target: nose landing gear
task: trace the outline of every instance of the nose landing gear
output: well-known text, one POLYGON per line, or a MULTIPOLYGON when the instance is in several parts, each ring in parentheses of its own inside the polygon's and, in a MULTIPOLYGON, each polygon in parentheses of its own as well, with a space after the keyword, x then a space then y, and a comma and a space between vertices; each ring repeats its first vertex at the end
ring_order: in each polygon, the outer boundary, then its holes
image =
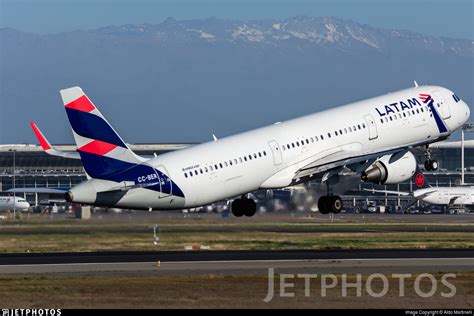
POLYGON ((431 159, 431 152, 428 146, 426 146, 425 152, 426 160, 424 164, 425 170, 428 171, 435 171, 438 169, 439 165, 439 164, 437 160, 431 159))

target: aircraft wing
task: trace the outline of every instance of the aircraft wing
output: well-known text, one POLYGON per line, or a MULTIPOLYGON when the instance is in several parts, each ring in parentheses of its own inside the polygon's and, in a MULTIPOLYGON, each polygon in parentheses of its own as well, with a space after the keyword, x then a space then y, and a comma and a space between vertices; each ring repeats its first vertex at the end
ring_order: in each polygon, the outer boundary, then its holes
POLYGON ((360 146, 356 144, 350 144, 323 151, 310 158, 311 162, 310 162, 299 169, 296 173, 293 179, 295 183, 301 183, 303 178, 309 177, 313 177, 318 175, 322 175, 322 181, 325 181, 332 176, 337 174, 346 167, 354 171, 359 174, 365 170, 379 158, 387 154, 404 153, 408 148, 398 148, 381 152, 357 155, 360 146), (339 157, 343 157, 343 159, 333 160, 339 157))
POLYGON ((7 190, 7 192, 18 193, 34 193, 59 194, 63 194, 69 190, 71 188, 67 187, 54 187, 48 188, 45 187, 41 188, 19 188, 11 189, 7 190))
POLYGON ((410 148, 424 145, 431 142, 424 141, 422 142, 408 144, 404 146, 378 152, 366 153, 361 153, 363 146, 359 143, 351 143, 335 147, 321 152, 307 159, 308 162, 297 170, 293 179, 293 184, 304 182, 313 177, 320 175, 322 175, 322 181, 325 181, 332 176, 337 174, 346 167, 354 171, 359 174, 365 170, 379 158, 385 155, 392 154, 398 154, 402 155, 410 148))
POLYGON ((366 191, 374 193, 384 193, 398 195, 406 196, 410 196, 413 195, 409 192, 398 191, 384 190, 366 189, 363 190, 366 191))
POLYGON ((48 154, 53 156, 57 156, 65 158, 74 159, 80 159, 80 156, 78 152, 74 151, 61 151, 54 148, 49 142, 34 122, 30 122, 30 126, 31 126, 43 150, 44 151, 48 154))

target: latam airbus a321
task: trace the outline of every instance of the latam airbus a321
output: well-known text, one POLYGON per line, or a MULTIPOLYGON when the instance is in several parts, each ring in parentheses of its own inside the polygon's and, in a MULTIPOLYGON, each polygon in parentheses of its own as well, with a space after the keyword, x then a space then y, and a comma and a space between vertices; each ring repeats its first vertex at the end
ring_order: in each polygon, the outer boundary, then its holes
MULTIPOLYGON (((119 208, 162 210, 189 208, 210 204, 217 201, 234 199, 230 208, 235 216, 253 216, 256 211, 256 203, 248 197, 248 193, 261 189, 281 188, 308 181, 319 181, 327 184, 327 195, 319 197, 318 206, 321 213, 340 212, 342 208, 341 197, 332 194, 332 189, 338 182, 338 174, 345 168, 359 173, 362 180, 382 184, 391 184, 408 180, 415 172, 417 165, 415 158, 408 149, 417 146, 425 146, 427 159, 424 166, 432 170, 437 169, 437 162, 430 157, 428 145, 447 138, 468 120, 470 113, 469 106, 450 90, 439 86, 417 86, 410 88, 342 106, 253 130, 149 158, 137 156, 115 131, 79 86, 65 89, 60 92, 77 146, 77 150, 89 179, 68 190, 65 197, 68 201, 86 204, 119 208)), ((69 155, 49 149, 49 153, 65 156, 69 155)))

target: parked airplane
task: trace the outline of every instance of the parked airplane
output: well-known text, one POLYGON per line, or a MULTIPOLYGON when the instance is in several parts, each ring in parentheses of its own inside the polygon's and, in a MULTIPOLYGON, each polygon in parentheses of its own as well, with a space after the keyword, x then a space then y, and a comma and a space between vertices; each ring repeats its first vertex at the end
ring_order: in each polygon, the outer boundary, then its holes
POLYGON ((404 206, 405 209, 414 204, 419 200, 429 204, 444 205, 451 207, 455 205, 474 205, 474 187, 472 186, 439 187, 432 187, 428 182, 422 172, 418 171, 414 176, 415 185, 419 188, 412 192, 408 192, 387 190, 366 190, 372 192, 384 193, 405 196, 410 196, 414 198, 414 202, 404 206))
POLYGON ((318 203, 321 213, 338 212, 342 209, 341 197, 332 194, 332 188, 338 181, 338 174, 344 167, 361 174, 361 180, 384 184, 397 183, 409 179, 416 171, 416 159, 407 149, 417 146, 426 146, 427 166, 435 169, 438 163, 430 158, 428 145, 447 138, 468 120, 470 113, 469 107, 451 91, 439 86, 419 86, 335 108, 231 136, 160 155, 150 159, 136 155, 114 130, 97 108, 78 86, 60 91, 65 108, 88 180, 72 188, 66 194, 67 201, 102 206, 151 210, 192 208, 235 197, 231 207, 235 216, 253 216, 256 211, 256 203, 246 195, 258 189, 281 188, 316 179, 327 184, 327 195, 320 197, 318 203))
POLYGON ((13 212, 14 208, 19 211, 26 211, 29 209, 30 205, 24 198, 11 196, 0 196, 0 211, 6 211, 11 210, 13 212))

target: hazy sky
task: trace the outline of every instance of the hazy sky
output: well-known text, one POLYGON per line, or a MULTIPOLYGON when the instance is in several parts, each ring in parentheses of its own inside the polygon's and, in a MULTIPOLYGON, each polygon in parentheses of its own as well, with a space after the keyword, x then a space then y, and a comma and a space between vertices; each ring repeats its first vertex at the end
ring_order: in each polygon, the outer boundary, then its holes
POLYGON ((159 23, 171 16, 180 19, 205 18, 211 16, 237 19, 282 18, 298 15, 319 16, 333 16, 351 19, 355 21, 381 27, 407 29, 427 34, 461 38, 473 39, 473 0, 324 0, 314 1, 292 0, 279 0, 275 1, 265 0, 142 0, 0 0, 0 27, 10 27, 22 30, 43 33, 53 33, 78 29, 89 29, 109 25, 118 25, 132 23, 159 23))

